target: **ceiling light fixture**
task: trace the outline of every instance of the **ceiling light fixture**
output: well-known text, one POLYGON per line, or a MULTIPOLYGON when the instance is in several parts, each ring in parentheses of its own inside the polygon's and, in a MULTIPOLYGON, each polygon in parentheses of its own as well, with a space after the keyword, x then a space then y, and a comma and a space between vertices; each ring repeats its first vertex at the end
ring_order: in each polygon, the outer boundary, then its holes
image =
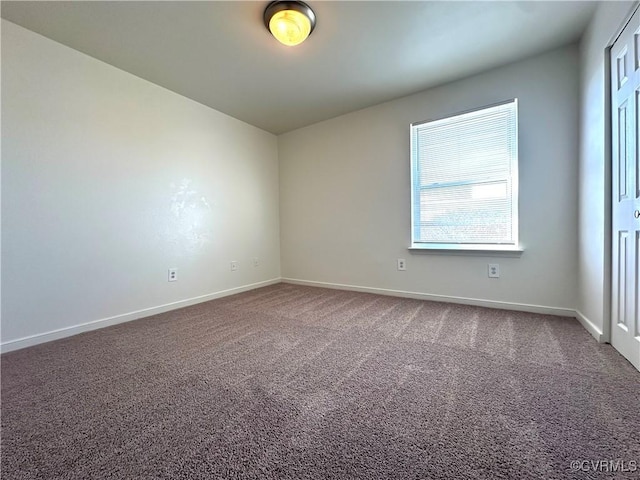
POLYGON ((315 27, 316 19, 315 15, 311 8, 306 4, 300 1, 284 1, 278 0, 270 3, 266 8, 264 14, 264 22, 266 27, 278 41, 288 46, 294 46, 300 44, 308 37, 315 27))

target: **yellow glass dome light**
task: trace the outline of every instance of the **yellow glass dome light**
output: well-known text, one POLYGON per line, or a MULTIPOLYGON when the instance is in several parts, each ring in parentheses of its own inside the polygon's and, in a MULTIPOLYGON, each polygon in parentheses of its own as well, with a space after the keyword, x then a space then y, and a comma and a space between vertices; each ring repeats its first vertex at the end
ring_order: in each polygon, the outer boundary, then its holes
POLYGON ((302 2, 298 1, 274 1, 267 6, 264 13, 264 20, 265 24, 274 37, 283 44, 289 46, 294 46, 300 44, 308 37, 315 27, 315 15, 309 6, 302 2))

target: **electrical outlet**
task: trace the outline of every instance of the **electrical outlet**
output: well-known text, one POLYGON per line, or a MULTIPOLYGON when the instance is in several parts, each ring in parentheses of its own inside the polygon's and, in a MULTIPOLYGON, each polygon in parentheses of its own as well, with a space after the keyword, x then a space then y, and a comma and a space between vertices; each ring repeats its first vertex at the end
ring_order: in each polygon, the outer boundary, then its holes
POLYGON ((231 261, 230 267, 231 269, 231 271, 237 271, 239 267, 239 265, 237 261, 231 261))
POLYGON ((168 269, 168 280, 169 282, 173 282, 177 281, 178 277, 177 279, 178 269, 176 268, 172 268, 168 269))
POLYGON ((499 264, 488 264, 488 277, 491 278, 499 278, 500 276, 499 264))
POLYGON ((254 267, 258 267, 260 264, 259 259, 258 257, 254 257, 253 260, 253 265, 254 267))
POLYGON ((400 271, 405 271, 406 269, 406 263, 405 259, 397 259, 397 269, 400 271))

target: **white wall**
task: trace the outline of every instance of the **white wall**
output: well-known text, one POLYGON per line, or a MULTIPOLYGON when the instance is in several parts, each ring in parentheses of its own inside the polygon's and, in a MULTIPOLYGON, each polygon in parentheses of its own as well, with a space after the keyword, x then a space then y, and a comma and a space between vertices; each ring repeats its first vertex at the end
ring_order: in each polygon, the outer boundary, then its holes
POLYGON ((498 306, 503 302, 548 308, 557 313, 572 314, 576 299, 577 243, 578 47, 571 46, 434 89, 349 114, 279 136, 281 248, 283 278, 473 299, 498 306), (520 206, 520 238, 526 252, 519 258, 409 253, 410 217, 409 124, 413 122, 439 117, 513 98, 519 98, 520 206), (487 279, 488 262, 501 264, 501 279, 487 279), (407 272, 396 270, 396 258, 407 258, 407 272))
POLYGON ((605 48, 633 6, 633 2, 602 2, 581 42, 579 56, 574 48, 565 48, 486 73, 276 137, 2 20, 2 340, 4 350, 92 328, 83 323, 105 320, 94 327, 134 318, 280 277, 279 210, 283 277, 337 284, 566 309, 578 308, 582 321, 598 339, 608 329, 608 168, 605 152, 605 48), (409 123, 492 103, 516 96, 520 99, 521 239, 526 252, 519 258, 409 254, 409 123), (486 263, 500 262, 502 279, 486 279, 486 263), (166 269, 179 267, 179 282, 167 283, 166 269), (395 258, 407 258, 408 272, 396 272, 395 258), (240 260, 240 271, 229 272, 229 260, 240 260), (280 153, 280 203, 278 207, 278 149, 280 153), (577 168, 577 123, 581 132, 577 168), (250 259, 260 257, 260 266, 254 269, 250 259))
POLYGON ((81 323, 103 320, 98 326, 138 317, 280 277, 278 195, 278 158, 276 137, 8 22, 2 20, 2 343, 5 350, 82 331, 81 323), (179 281, 167 283, 167 268, 179 268, 179 281), (239 271, 230 272, 230 260, 240 261, 239 271), (260 258, 260 267, 253 267, 252 257, 260 258))
POLYGON ((634 6, 635 2, 601 2, 580 44, 581 75, 580 94, 581 115, 580 120, 579 189, 579 230, 578 293, 577 306, 579 318, 598 340, 608 340, 610 315, 610 162, 608 155, 609 145, 606 140, 606 131, 608 127, 605 85, 605 79, 608 75, 605 59, 605 50, 618 32, 634 6))

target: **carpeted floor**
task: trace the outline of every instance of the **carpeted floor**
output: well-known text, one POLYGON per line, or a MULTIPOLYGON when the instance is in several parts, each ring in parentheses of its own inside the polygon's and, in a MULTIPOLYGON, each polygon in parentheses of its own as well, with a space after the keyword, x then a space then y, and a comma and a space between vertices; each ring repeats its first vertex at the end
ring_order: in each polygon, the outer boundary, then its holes
POLYGON ((611 346, 599 344, 573 319, 281 284, 2 355, 2 385, 1 477, 8 479, 468 479, 640 478, 640 375, 611 346))

